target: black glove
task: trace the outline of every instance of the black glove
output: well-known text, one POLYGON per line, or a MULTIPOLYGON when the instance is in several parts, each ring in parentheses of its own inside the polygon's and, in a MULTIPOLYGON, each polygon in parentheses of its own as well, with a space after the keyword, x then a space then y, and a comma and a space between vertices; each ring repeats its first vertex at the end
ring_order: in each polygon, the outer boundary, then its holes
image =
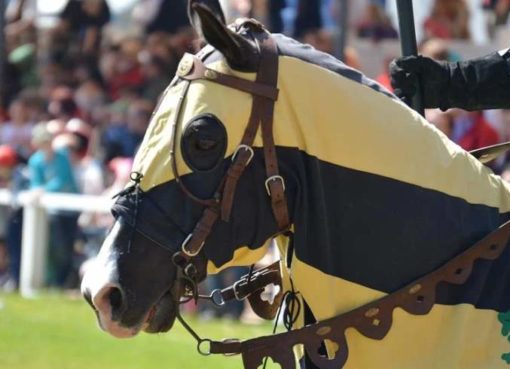
POLYGON ((425 108, 439 108, 443 110, 455 107, 467 110, 504 109, 510 108, 510 63, 497 52, 484 57, 456 63, 438 62, 426 57, 416 56, 406 57, 395 60, 390 64, 391 82, 395 90, 395 94, 408 103, 417 91, 418 80, 420 80, 424 104, 425 108))
POLYGON ((412 98, 418 91, 419 82, 420 84, 423 99, 424 108, 447 108, 444 101, 441 99, 445 92, 448 88, 450 80, 450 70, 447 62, 439 62, 429 58, 420 56, 409 56, 401 58, 392 61, 390 65, 391 83, 394 89, 394 93, 407 104, 410 104, 412 98))

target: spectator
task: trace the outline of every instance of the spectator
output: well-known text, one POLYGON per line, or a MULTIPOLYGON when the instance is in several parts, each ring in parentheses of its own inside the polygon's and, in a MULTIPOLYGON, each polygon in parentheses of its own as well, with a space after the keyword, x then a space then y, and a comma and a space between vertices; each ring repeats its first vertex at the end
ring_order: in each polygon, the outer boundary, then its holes
POLYGON ((431 38, 454 39, 470 39, 469 24, 469 12, 465 0, 436 0, 431 14, 426 20, 424 26, 426 37, 431 38))
POLYGON ((361 20, 357 25, 357 33, 359 38, 370 38, 376 41, 384 39, 398 38, 396 30, 394 29, 388 16, 384 13, 384 9, 378 3, 372 3, 367 5, 364 17, 361 20))
POLYGON ((167 63, 159 57, 147 55, 147 59, 142 61, 142 72, 144 79, 144 83, 142 89, 142 97, 145 99, 156 103, 163 91, 164 91, 171 81, 171 76, 168 72, 169 68, 167 63))
MULTIPOLYGON (((87 55, 96 55, 101 43, 102 27, 110 21, 110 10, 106 0, 70 0, 60 15, 60 21, 55 31, 55 38, 62 40, 62 37, 69 36, 67 40, 63 40, 67 45, 72 46, 76 44, 79 49, 75 51, 87 55)), ((68 48, 64 46, 64 52, 68 48)))
POLYGON ((102 142, 105 149, 105 162, 109 162, 112 159, 118 157, 126 157, 133 158, 137 149, 143 138, 143 136, 150 120, 154 106, 151 102, 141 99, 133 100, 128 107, 122 102, 117 102, 112 106, 114 113, 112 122, 106 129, 102 138, 102 142))
POLYGON ((496 23, 496 25, 504 25, 508 23, 508 20, 510 12, 510 0, 498 0, 495 5, 496 23))
POLYGON ((95 123, 95 112, 107 103, 107 98, 106 94, 100 83, 92 79, 89 79, 80 84, 76 89, 74 93, 74 100, 82 118, 92 123, 95 123))
POLYGON ((283 32, 284 26, 281 12, 286 6, 286 0, 268 0, 268 15, 269 17, 268 26, 271 32, 275 33, 279 33, 283 32))
POLYGON ((26 160, 20 155, 10 145, 0 145, 0 179, 3 185, 7 186, 10 190, 13 196, 7 219, 5 239, 9 257, 9 278, 11 282, 11 288, 15 288, 19 285, 20 271, 21 249, 22 226, 23 214, 22 207, 18 204, 16 196, 21 191, 28 189, 29 185, 29 180, 26 165, 26 160))
POLYGON ((55 137, 52 144, 55 151, 62 150, 67 150, 71 165, 73 169, 73 173, 79 193, 90 195, 100 195, 104 190, 104 185, 102 169, 98 161, 91 157, 89 151, 89 144, 92 128, 86 123, 80 119, 74 118, 69 121, 66 126, 64 132, 55 137))
POLYGON ((481 112, 469 112, 461 110, 457 110, 454 116, 452 133, 451 134, 451 139, 463 148, 468 151, 474 150, 483 147, 494 145, 500 142, 500 139, 496 130, 486 121, 481 112))
MULTIPOLYGON (((54 150, 52 146, 53 137, 49 131, 46 123, 40 123, 34 127, 32 139, 32 143, 36 151, 30 158, 28 163, 30 174, 30 188, 39 192, 52 192, 77 193, 78 191, 68 154, 65 150, 54 150)), ((49 221, 50 225, 48 255, 48 268, 47 281, 50 286, 64 287, 71 274, 72 268, 74 243, 77 230, 77 221, 78 215, 74 212, 58 211, 49 213, 49 221)))
POLYGON ((391 85, 391 80, 389 68, 390 62, 395 58, 386 58, 383 63, 382 68, 383 68, 381 73, 376 77, 376 81, 386 88, 390 91, 393 92, 393 88, 391 85))
POLYGON ((135 38, 129 38, 123 40, 120 44, 118 50, 112 50, 109 62, 112 65, 108 65, 108 75, 106 81, 109 87, 110 98, 114 100, 119 99, 126 89, 138 91, 141 87, 143 83, 143 77, 140 64, 138 58, 139 53, 142 49, 142 44, 140 40, 135 38))
POLYGON ((48 106, 48 111, 52 117, 59 121, 64 125, 71 119, 80 116, 79 111, 73 96, 74 94, 73 90, 69 87, 65 86, 59 86, 55 88, 51 94, 50 100, 48 106))
POLYGON ((426 119, 433 124, 449 138, 453 137, 452 136, 453 124, 454 124, 452 114, 448 112, 443 112, 439 109, 427 109, 425 112, 426 119))
POLYGON ((36 49, 34 44, 24 44, 17 47, 8 54, 8 61, 15 74, 19 79, 19 88, 22 89, 38 86, 39 82, 39 78, 37 74, 36 59, 36 49))
POLYGON ((187 17, 187 0, 141 0, 133 10, 133 18, 143 27, 146 34, 149 34, 155 32, 164 32, 170 34, 176 34, 184 28, 190 26, 187 17))
POLYGON ((34 124, 31 120, 31 116, 28 102, 24 99, 18 98, 11 103, 9 109, 10 120, 2 125, 0 128, 0 144, 9 144, 21 150, 26 155, 28 155, 30 151, 30 144, 32 135, 32 131, 34 124))
POLYGON ((494 25, 499 26, 504 25, 508 22, 508 18, 510 10, 510 0, 484 0, 483 3, 484 8, 490 10, 494 17, 494 25))
POLYGON ((321 29, 323 24, 321 15, 320 0, 298 0, 297 14, 295 19, 294 28, 294 38, 300 39, 306 34, 311 31, 316 31, 321 29))

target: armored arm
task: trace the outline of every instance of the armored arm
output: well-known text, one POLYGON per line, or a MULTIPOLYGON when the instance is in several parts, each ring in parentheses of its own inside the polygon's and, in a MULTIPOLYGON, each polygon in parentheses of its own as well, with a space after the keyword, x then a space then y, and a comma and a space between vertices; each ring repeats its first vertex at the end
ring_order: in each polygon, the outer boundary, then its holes
POLYGON ((424 102, 426 108, 439 108, 443 110, 454 107, 470 110, 477 110, 510 108, 510 52, 493 53, 483 57, 461 62, 441 62, 421 56, 404 57, 393 61, 390 66, 392 84, 395 89, 395 94, 407 102, 416 92, 417 82, 420 78, 423 88, 424 102))

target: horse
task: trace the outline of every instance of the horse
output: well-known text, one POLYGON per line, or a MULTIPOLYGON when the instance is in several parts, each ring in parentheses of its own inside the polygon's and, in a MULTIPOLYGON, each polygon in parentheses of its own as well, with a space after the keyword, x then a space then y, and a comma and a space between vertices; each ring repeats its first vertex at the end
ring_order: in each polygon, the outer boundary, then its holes
MULTIPOLYGON (((510 252, 505 248, 495 260, 476 260, 461 284, 439 283, 427 314, 415 315, 397 307, 386 318, 378 318, 378 308, 367 312, 374 327, 387 324, 387 331, 375 339, 358 329, 345 329, 345 342, 330 341, 331 327, 312 327, 389 296, 441 267, 496 230, 510 218, 510 188, 507 183, 378 84, 326 54, 281 35, 270 35, 254 21, 227 27, 217 1, 194 1, 189 6, 192 23, 208 44, 197 56, 186 55, 154 113, 134 163, 132 183, 120 194, 112 210, 116 220, 101 249, 94 266, 83 276, 82 293, 95 311, 101 328, 117 338, 135 337, 140 331, 153 333, 169 331, 178 315, 179 300, 208 275, 232 266, 252 265, 264 256, 274 238, 282 256, 283 289, 292 292, 303 305, 294 330, 313 328, 323 346, 305 347, 306 367, 349 368, 449 368, 453 369, 504 368, 510 363, 508 342, 510 314, 510 252), (324 364, 316 354, 322 347, 324 364)), ((286 359, 279 361, 285 369, 295 366, 285 351, 286 359)), ((261 361, 244 363, 248 368, 257 368, 261 361)), ((416 283, 409 293, 417 292, 422 285, 416 283)), ((255 353, 261 345, 249 348, 255 353)))

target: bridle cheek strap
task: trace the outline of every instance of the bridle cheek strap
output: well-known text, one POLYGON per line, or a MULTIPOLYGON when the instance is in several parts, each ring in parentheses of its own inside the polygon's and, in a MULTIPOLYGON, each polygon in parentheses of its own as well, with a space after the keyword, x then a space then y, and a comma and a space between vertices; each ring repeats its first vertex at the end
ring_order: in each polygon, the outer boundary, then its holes
POLYGON ((285 192, 285 182, 279 171, 273 134, 273 124, 274 106, 278 96, 277 82, 278 78, 278 55, 276 43, 266 31, 253 33, 260 48, 260 61, 256 81, 251 81, 208 69, 198 57, 190 54, 186 54, 180 64, 177 73, 179 77, 190 82, 196 80, 206 80, 248 93, 254 96, 249 120, 240 143, 232 157, 232 162, 216 193, 216 201, 208 203, 201 218, 193 231, 183 243, 181 251, 182 256, 187 262, 200 252, 217 219, 221 216, 222 220, 229 222, 238 181, 254 156, 253 145, 259 126, 261 126, 266 174, 265 186, 271 201, 273 212, 279 233, 287 231, 290 226, 290 222, 285 192))

